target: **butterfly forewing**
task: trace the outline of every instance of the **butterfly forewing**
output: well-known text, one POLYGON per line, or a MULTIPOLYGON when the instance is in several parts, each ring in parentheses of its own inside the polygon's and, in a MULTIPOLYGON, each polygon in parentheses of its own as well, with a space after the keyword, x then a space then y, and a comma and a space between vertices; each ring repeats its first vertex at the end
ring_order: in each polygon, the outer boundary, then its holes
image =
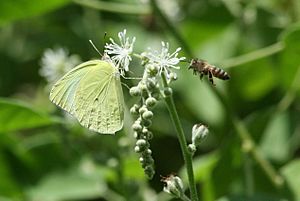
MULTIPOLYGON (((102 60, 94 60, 85 63, 86 68, 80 68, 81 73, 73 73, 70 71, 65 77, 72 80, 68 82, 69 88, 64 85, 67 83, 62 83, 65 87, 56 94, 61 94, 63 90, 71 92, 65 92, 73 95, 65 101, 58 101, 61 102, 68 102, 67 105, 63 104, 58 105, 72 114, 77 118, 80 124, 94 131, 105 134, 113 134, 122 128, 123 124, 123 118, 124 114, 123 107, 123 97, 120 79, 117 69, 110 63, 102 60), (72 77, 75 75, 80 77, 79 78, 72 77), (72 99, 72 104, 68 101, 72 99)), ((56 99, 61 99, 58 95, 56 99)), ((63 80, 63 77, 58 83, 63 80)), ((52 101, 57 104, 57 101, 52 101)))
POLYGON ((55 83, 51 90, 50 95, 50 100, 58 106, 70 113, 74 115, 74 100, 76 92, 76 90, 82 78, 88 73, 92 66, 95 66, 95 62, 89 61, 79 65, 70 71, 66 74, 59 80, 55 83))
POLYGON ((75 115, 78 119, 81 124, 86 127, 97 132, 107 134, 113 134, 117 131, 121 129, 123 125, 123 99, 122 102, 119 99, 120 94, 118 94, 117 85, 120 85, 120 80, 116 70, 112 65, 106 62, 106 64, 101 63, 101 68, 97 67, 93 68, 91 73, 83 79, 79 86, 78 85, 76 100, 75 115), (83 110, 80 108, 86 108, 83 110))

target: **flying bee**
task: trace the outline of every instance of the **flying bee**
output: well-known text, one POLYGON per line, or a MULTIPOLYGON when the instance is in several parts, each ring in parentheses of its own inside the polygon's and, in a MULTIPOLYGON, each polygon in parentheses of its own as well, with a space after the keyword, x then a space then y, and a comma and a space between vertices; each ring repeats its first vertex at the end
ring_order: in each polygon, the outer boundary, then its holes
POLYGON ((230 79, 230 77, 227 72, 226 72, 220 68, 217 67, 213 65, 211 65, 205 61, 198 59, 192 59, 190 64, 189 69, 193 69, 193 74, 195 74, 199 73, 200 75, 200 77, 201 81, 204 75, 208 75, 208 78, 211 83, 211 84, 215 86, 213 79, 213 77, 220 78, 218 79, 226 80, 230 79))

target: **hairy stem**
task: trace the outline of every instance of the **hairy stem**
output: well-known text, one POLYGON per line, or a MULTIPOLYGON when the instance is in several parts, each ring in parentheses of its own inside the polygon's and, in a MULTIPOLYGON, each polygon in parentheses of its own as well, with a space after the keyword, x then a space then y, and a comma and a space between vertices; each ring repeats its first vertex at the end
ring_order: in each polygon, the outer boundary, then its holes
MULTIPOLYGON (((187 174, 189 183, 191 198, 192 201, 197 201, 199 200, 197 194, 196 188, 196 184, 194 178, 193 166, 192 161, 192 155, 188 150, 184 132, 179 119, 175 105, 172 94, 164 98, 168 109, 172 120, 174 125, 177 132, 178 137, 184 160, 186 167, 187 174)), ((164 73, 161 74, 164 86, 165 87, 169 87, 164 73)))

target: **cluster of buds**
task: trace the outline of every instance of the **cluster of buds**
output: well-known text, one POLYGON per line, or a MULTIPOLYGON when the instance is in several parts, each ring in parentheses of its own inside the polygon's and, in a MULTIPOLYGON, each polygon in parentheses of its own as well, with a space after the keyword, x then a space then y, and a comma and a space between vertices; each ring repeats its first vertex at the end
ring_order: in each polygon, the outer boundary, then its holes
POLYGON ((192 143, 188 145, 188 148, 191 153, 194 153, 204 138, 208 135, 209 131, 207 126, 203 124, 199 123, 200 124, 195 124, 192 129, 192 143))
POLYGON ((146 69, 143 76, 142 80, 135 86, 130 89, 130 94, 133 96, 140 97, 139 104, 135 104, 131 107, 130 112, 137 117, 137 118, 132 127, 134 131, 134 136, 136 139, 135 153, 141 154, 139 160, 141 164, 144 169, 145 174, 150 178, 154 177, 154 161, 152 157, 152 153, 149 141, 152 139, 153 135, 149 129, 150 125, 151 127, 153 114, 152 110, 155 105, 160 98, 160 92, 159 85, 157 81, 158 68, 154 65, 149 64, 145 64, 146 69))
POLYGON ((151 152, 149 140, 152 138, 152 134, 149 130, 150 125, 151 127, 153 114, 152 109, 156 105, 158 100, 163 96, 167 96, 172 94, 172 88, 163 86, 161 84, 162 73, 166 76, 167 84, 168 85, 173 81, 177 79, 177 74, 170 69, 180 69, 177 65, 180 61, 186 59, 183 57, 177 58, 178 54, 181 49, 177 48, 175 52, 169 54, 169 44, 162 41, 162 47, 161 51, 151 51, 145 52, 140 55, 142 59, 142 64, 145 68, 141 81, 135 86, 130 89, 130 94, 133 96, 140 97, 139 103, 133 106, 130 111, 132 114, 137 116, 137 120, 133 124, 134 135, 137 140, 136 143, 135 151, 140 154, 140 161, 145 172, 148 177, 152 178, 154 174, 154 161, 151 155, 152 151, 151 152))
POLYGON ((183 183, 180 177, 177 176, 173 174, 170 175, 166 177, 162 177, 161 181, 164 182, 164 189, 163 189, 165 192, 170 194, 174 196, 175 197, 183 199, 181 200, 186 200, 185 197, 183 183))

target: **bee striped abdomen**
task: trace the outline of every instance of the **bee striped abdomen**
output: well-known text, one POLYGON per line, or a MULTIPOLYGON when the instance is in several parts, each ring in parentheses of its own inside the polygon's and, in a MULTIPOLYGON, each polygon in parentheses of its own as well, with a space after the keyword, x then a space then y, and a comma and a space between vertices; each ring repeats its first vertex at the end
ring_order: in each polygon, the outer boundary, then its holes
POLYGON ((213 66, 211 67, 211 71, 213 75, 213 76, 223 80, 227 80, 231 78, 230 77, 227 72, 226 72, 220 68, 213 66))
POLYGON ((195 74, 199 73, 200 77, 201 80, 205 74, 205 76, 207 76, 212 85, 215 85, 213 79, 213 77, 220 78, 218 79, 226 80, 230 79, 230 78, 229 74, 220 68, 217 67, 213 65, 211 65, 205 61, 196 59, 192 59, 190 64, 189 69, 193 69, 193 74, 195 74))

